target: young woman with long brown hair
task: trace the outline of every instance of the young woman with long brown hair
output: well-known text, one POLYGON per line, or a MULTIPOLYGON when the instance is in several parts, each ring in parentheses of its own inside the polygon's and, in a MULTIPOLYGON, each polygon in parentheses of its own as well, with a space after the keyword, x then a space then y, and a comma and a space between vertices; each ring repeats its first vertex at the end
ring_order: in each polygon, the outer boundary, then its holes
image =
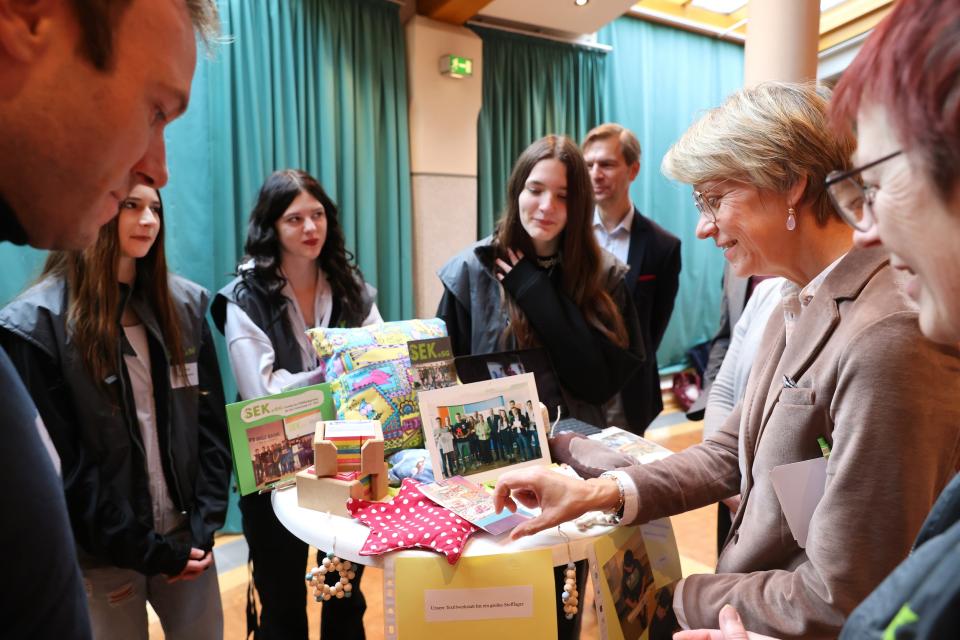
MULTIPOLYGON (((598 426, 628 426, 618 392, 637 369, 644 355, 638 320, 623 278, 628 268, 598 246, 592 227, 593 199, 588 170, 578 147, 566 137, 551 135, 535 141, 518 157, 508 182, 506 209, 492 236, 479 241, 450 260, 438 273, 445 287, 437 315, 445 320, 455 354, 464 355, 543 346, 548 352, 559 379, 568 415, 598 426)), ((517 410, 507 418, 507 430, 500 433, 509 452, 516 442, 522 460, 532 453, 517 410)), ((558 638, 578 638, 581 616, 568 618, 561 605, 557 608, 558 638)), ((586 573, 585 562, 579 562, 578 589, 583 592, 586 573)), ((555 568, 555 579, 562 589, 565 567, 555 568)))
POLYGON ((32 395, 61 460, 64 486, 87 589, 94 634, 98 638, 147 637, 147 600, 158 613, 167 638, 220 637, 223 626, 218 584, 212 555, 213 535, 225 519, 231 466, 221 381, 211 334, 205 320, 207 293, 198 285, 168 273, 163 249, 162 206, 158 191, 140 184, 121 202, 119 215, 100 230, 96 243, 85 250, 50 254, 39 282, 0 312, 3 340, 32 395))
POLYGON ((624 284, 625 267, 599 247, 592 231, 593 200, 588 171, 578 147, 567 137, 551 135, 535 141, 519 156, 508 182, 506 209, 492 235, 471 246, 450 260, 438 273, 445 289, 437 314, 445 320, 456 355, 485 353, 542 346, 548 351, 560 381, 568 414, 593 424, 627 426, 617 394, 644 356, 635 312, 624 284))
MULTIPOLYGON (((312 327, 355 327, 383 322, 374 300, 376 291, 367 285, 346 248, 336 205, 315 178, 300 170, 289 169, 274 172, 265 181, 250 215, 245 250, 236 278, 218 293, 211 312, 218 327, 225 335, 231 364, 241 399, 251 399, 325 381, 325 371, 305 332, 312 327)), ((248 627, 259 640, 306 640, 308 635, 304 573, 309 546, 289 532, 274 515, 269 493, 245 495, 240 500, 244 534, 248 543, 261 610, 258 620, 252 599, 248 601, 248 627)), ((325 602, 321 615, 321 638, 362 639, 365 599, 359 588, 363 567, 357 564, 352 597, 325 602)))

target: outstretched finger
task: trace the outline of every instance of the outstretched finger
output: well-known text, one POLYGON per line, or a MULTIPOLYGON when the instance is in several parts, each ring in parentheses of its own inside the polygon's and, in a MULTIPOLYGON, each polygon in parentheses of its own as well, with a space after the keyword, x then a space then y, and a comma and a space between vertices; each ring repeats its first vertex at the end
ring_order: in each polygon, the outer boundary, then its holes
POLYGON ((552 519, 542 514, 541 515, 521 523, 514 528, 510 535, 511 540, 516 540, 522 537, 534 534, 554 526, 559 523, 552 522, 552 519))
POLYGON ((493 498, 495 512, 499 514, 504 508, 508 509, 511 513, 516 513, 517 506, 514 500, 509 494, 509 491, 505 494, 495 492, 493 498))

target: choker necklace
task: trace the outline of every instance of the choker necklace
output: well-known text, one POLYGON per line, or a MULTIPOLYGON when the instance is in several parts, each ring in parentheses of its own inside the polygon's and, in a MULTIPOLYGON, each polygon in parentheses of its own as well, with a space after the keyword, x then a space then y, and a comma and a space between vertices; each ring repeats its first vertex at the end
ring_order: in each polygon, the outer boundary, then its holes
POLYGON ((536 256, 536 262, 539 268, 544 269, 551 269, 561 262, 561 255, 558 253, 551 256, 544 257, 536 256))

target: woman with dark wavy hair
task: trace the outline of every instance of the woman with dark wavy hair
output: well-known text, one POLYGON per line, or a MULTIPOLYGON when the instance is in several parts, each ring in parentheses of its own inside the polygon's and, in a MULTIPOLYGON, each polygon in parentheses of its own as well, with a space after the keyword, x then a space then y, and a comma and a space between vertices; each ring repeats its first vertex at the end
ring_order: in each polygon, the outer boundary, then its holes
MULTIPOLYGON (((255 398, 324 381, 325 372, 305 332, 313 327, 354 327, 383 322, 374 302, 376 291, 366 283, 345 246, 336 206, 315 178, 300 170, 287 169, 275 172, 264 182, 250 216, 245 251, 236 278, 219 292, 211 309, 216 325, 225 335, 231 364, 241 400, 255 398)), ((307 638, 305 568, 309 546, 287 531, 273 513, 269 493, 243 496, 240 500, 244 531, 253 564, 254 583, 261 599, 259 624, 254 614, 247 621, 260 640, 307 638)), ((355 589, 351 598, 331 600, 324 605, 321 618, 321 637, 363 638, 364 598, 358 587, 363 566, 356 565, 355 589)))
POLYGON ((50 253, 40 280, 0 312, 3 342, 25 381, 62 462, 62 476, 96 638, 146 637, 148 601, 157 613, 167 638, 222 637, 223 623, 216 568, 213 557, 214 533, 225 520, 231 468, 220 372, 210 330, 204 318, 208 296, 200 286, 168 272, 164 253, 163 208, 158 191, 139 184, 121 201, 119 215, 100 229, 96 242, 85 250, 50 253))

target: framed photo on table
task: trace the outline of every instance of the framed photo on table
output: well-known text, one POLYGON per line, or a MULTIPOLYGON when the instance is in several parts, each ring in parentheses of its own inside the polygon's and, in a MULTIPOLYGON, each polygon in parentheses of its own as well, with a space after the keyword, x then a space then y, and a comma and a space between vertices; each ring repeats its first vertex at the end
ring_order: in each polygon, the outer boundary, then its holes
POLYGON ((528 373, 422 392, 418 395, 426 447, 430 453, 435 477, 445 479, 460 475, 477 482, 493 481, 506 469, 550 464, 549 450, 534 375, 528 373))

